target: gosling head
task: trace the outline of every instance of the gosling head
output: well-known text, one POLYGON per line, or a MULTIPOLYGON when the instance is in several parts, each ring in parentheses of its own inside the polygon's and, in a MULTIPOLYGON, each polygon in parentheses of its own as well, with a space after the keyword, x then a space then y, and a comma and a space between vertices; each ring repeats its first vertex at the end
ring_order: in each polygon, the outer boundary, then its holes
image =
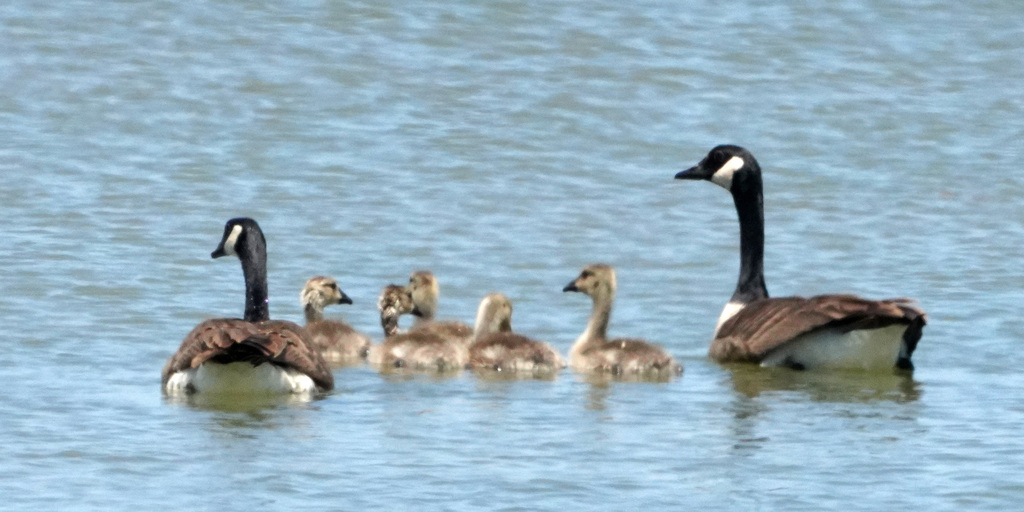
POLYGON ((380 313, 381 324, 384 329, 385 335, 390 336, 398 332, 398 320, 401 315, 412 312, 413 308, 412 300, 407 287, 392 284, 385 287, 382 291, 379 297, 377 306, 380 313))
POLYGON ((563 288, 563 292, 582 292, 596 299, 600 297, 609 297, 615 294, 616 286, 616 278, 614 270, 609 265, 603 264, 592 264, 585 267, 581 272, 578 277, 563 288))
POLYGON ((712 149, 696 166, 680 172, 675 175, 675 179, 696 180, 706 180, 716 184, 732 192, 736 190, 735 186, 755 180, 759 183, 761 171, 759 165, 750 152, 741 147, 733 145, 720 145, 712 149))
POLYGON ((510 300, 504 295, 500 293, 490 293, 481 300, 478 310, 474 327, 474 336, 478 337, 489 334, 499 332, 509 332, 512 330, 511 325, 511 318, 513 309, 510 300))
POLYGON ((334 278, 323 276, 315 276, 307 281, 300 295, 300 303, 306 308, 311 308, 318 311, 322 311, 326 306, 336 304, 352 304, 352 301, 340 288, 334 278))
POLYGON ((432 319, 436 310, 439 296, 439 287, 436 279, 431 272, 423 270, 412 273, 407 287, 413 304, 412 314, 418 317, 426 319, 432 319))

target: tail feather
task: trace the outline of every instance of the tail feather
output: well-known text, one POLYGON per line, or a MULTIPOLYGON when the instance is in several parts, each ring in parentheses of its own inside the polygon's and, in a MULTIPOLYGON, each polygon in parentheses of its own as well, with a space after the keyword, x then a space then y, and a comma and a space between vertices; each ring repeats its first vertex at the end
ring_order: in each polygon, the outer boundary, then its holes
POLYGON ((226 348, 218 354, 211 358, 213 362, 224 364, 235 362, 247 362, 255 366, 272 360, 274 354, 269 347, 271 340, 265 335, 260 334, 251 336, 240 342, 233 344, 226 348))

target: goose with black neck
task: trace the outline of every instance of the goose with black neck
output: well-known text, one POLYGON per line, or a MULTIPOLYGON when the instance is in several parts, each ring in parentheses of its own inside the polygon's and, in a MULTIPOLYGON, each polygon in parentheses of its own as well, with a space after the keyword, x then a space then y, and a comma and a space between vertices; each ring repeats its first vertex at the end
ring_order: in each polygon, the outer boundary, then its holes
POLYGON ((858 370, 913 369, 911 358, 926 323, 926 315, 912 300, 903 298, 871 300, 848 294, 819 295, 807 298, 797 297, 770 298, 766 287, 763 268, 764 238, 763 194, 761 168, 750 152, 736 145, 721 145, 714 148, 696 165, 675 175, 676 179, 709 181, 731 192, 740 223, 740 271, 736 289, 720 315, 708 355, 718 362, 749 362, 769 366, 785 366, 797 369, 854 369, 858 370))
POLYGON ((246 394, 307 393, 330 391, 334 385, 333 374, 320 353, 312 347, 300 326, 291 322, 269 319, 265 236, 255 220, 247 218, 234 218, 226 223, 221 241, 210 257, 237 256, 241 262, 246 291, 244 317, 208 319, 200 323, 187 334, 175 354, 170 357, 162 372, 162 389, 167 394, 224 393, 246 394))

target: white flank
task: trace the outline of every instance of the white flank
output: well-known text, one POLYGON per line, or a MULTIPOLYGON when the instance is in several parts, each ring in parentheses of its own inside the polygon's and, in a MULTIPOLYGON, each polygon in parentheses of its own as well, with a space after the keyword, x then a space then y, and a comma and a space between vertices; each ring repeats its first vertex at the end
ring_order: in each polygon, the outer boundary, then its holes
POLYGON ((762 366, 774 366, 798 364, 807 369, 885 370, 894 368, 902 345, 902 337, 907 325, 898 324, 883 328, 866 330, 857 330, 843 333, 835 330, 825 330, 802 336, 784 345, 772 353, 761 362, 762 366))
POLYGON ((236 224, 232 229, 229 235, 224 243, 224 251, 226 255, 237 255, 235 250, 235 246, 240 235, 243 229, 241 225, 236 224))
POLYGON ((714 183, 730 191, 734 173, 745 166, 745 162, 741 157, 733 156, 720 168, 712 175, 711 180, 714 183))
POLYGON ((257 366, 244 362, 237 362, 228 364, 206 363, 197 368, 191 369, 176 373, 169 378, 166 389, 169 394, 182 394, 192 392, 204 394, 270 394, 309 393, 315 391, 315 385, 310 377, 300 372, 265 363, 257 366))
POLYGON ((735 315, 747 305, 739 302, 728 302, 722 310, 715 329, 715 336, 716 338, 719 330, 724 323, 735 315))

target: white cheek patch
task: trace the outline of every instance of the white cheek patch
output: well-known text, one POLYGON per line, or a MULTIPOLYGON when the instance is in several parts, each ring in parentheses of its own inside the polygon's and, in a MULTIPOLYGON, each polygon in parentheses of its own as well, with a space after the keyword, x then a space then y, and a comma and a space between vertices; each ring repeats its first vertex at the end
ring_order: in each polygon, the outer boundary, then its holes
POLYGON ((731 186, 734 173, 745 166, 745 162, 740 156, 733 156, 720 168, 711 176, 711 181, 727 190, 731 190, 731 186))
POLYGON ((226 255, 237 255, 235 250, 235 246, 240 235, 242 231, 242 225, 235 225, 226 239, 224 243, 224 251, 226 255))

